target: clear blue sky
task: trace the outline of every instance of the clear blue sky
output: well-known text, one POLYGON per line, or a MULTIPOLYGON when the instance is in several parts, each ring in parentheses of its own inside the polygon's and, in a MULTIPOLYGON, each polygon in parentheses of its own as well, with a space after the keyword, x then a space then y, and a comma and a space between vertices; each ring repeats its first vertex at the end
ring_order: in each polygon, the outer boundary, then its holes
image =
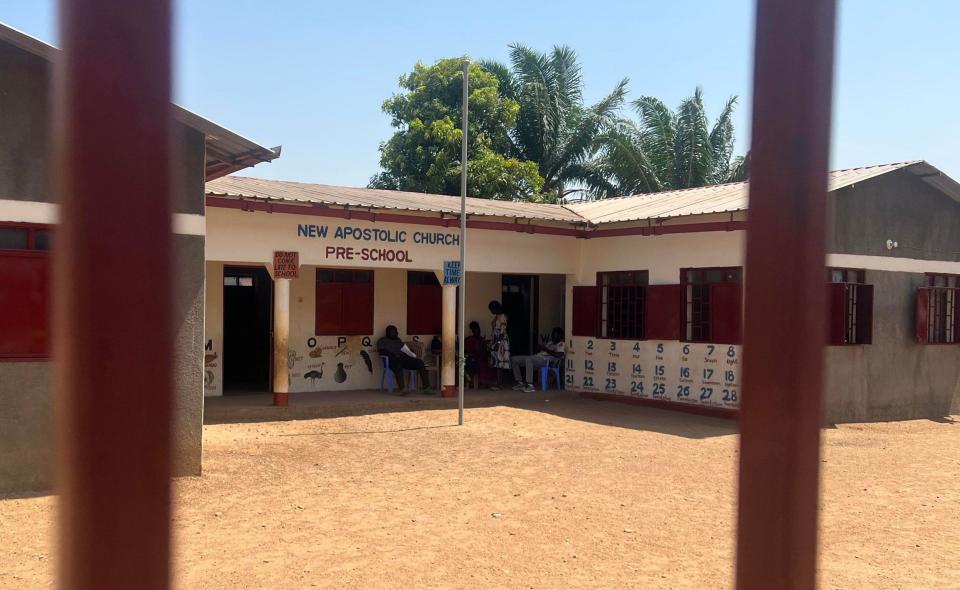
MULTIPOLYGON (((698 85, 704 88, 711 118, 730 94, 742 97, 737 120, 740 153, 748 143, 753 10, 751 0, 578 1, 557 0, 551 3, 493 0, 465 3, 429 0, 408 3, 366 0, 327 2, 311 0, 179 0, 176 17, 176 102, 265 145, 284 144, 283 158, 246 172, 252 176, 362 186, 378 168, 378 144, 390 136, 389 119, 380 112, 381 102, 397 89, 397 78, 416 62, 466 54, 476 58, 506 59, 508 43, 519 42, 544 50, 555 44, 570 44, 583 60, 587 100, 601 98, 621 77, 629 77, 632 96, 654 94, 674 106, 698 85)), ((960 43, 955 26, 960 20, 960 4, 954 0, 841 0, 835 97, 833 164, 835 168, 924 158, 960 181, 960 121, 956 105, 960 90, 960 43)), ((56 45, 55 0, 2 2, 0 20, 56 45)))

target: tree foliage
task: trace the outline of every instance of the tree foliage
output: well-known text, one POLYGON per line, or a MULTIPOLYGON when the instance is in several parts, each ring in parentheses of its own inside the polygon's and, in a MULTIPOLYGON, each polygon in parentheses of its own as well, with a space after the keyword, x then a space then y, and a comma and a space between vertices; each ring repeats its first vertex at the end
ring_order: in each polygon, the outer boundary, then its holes
MULTIPOLYGON (((559 45, 544 53, 522 45, 511 45, 508 64, 487 60, 470 65, 468 194, 496 199, 558 202, 577 191, 598 198, 694 187, 746 179, 749 173, 749 155, 734 157, 735 134, 733 116, 738 97, 729 98, 711 125, 707 118, 700 87, 673 111, 654 96, 642 96, 631 103, 636 119, 620 115, 627 95, 627 79, 622 80, 599 103, 584 105, 582 68, 573 49, 559 45)), ((380 146, 381 171, 370 180, 370 187, 454 195, 459 194, 463 58, 449 58, 428 66, 418 62, 412 72, 399 78, 402 91, 382 103, 396 132, 380 146)))
POLYGON ((502 95, 518 101, 520 107, 516 126, 509 133, 512 143, 512 154, 524 160, 536 162, 540 174, 544 180, 544 193, 555 199, 562 199, 584 181, 585 166, 594 148, 598 135, 612 123, 625 98, 627 81, 623 79, 604 99, 589 107, 584 106, 582 69, 574 51, 566 46, 556 46, 548 53, 539 52, 523 45, 511 45, 510 50, 510 68, 497 62, 483 62, 484 69, 498 77, 502 95))
POLYGON ((658 99, 647 95, 632 102, 639 120, 621 119, 597 139, 596 152, 589 166, 590 172, 585 181, 593 194, 599 197, 626 195, 696 187, 745 179, 749 170, 748 157, 733 158, 735 136, 732 119, 737 97, 729 98, 711 127, 703 106, 702 90, 698 87, 692 96, 683 100, 674 112, 658 99))
MULTIPOLYGON (((391 138, 380 146, 382 171, 371 178, 370 187, 454 195, 460 193, 460 167, 463 66, 464 58, 442 59, 429 67, 419 62, 412 72, 400 78, 400 85, 404 92, 396 94, 383 103, 383 111, 391 116, 391 124, 397 130, 391 138)), ((509 130, 515 126, 520 107, 517 101, 501 96, 498 77, 477 64, 470 64, 468 147, 469 195, 508 200, 534 198, 541 192, 543 184, 535 163, 512 157, 509 130)))

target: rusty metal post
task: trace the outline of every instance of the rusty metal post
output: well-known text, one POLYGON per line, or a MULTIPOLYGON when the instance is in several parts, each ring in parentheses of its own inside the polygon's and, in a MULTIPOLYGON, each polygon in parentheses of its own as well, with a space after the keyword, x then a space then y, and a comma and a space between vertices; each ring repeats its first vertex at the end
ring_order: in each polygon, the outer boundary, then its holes
POLYGON ((60 0, 62 53, 56 66, 55 137, 58 164, 54 171, 62 219, 55 242, 55 384, 57 407, 60 560, 59 586, 80 589, 158 589, 168 587, 170 566, 170 508, 172 372, 171 202, 170 11, 169 0, 60 0))
POLYGON ((824 285, 826 198, 835 30, 835 0, 757 0, 750 205, 746 257, 746 298, 739 490, 737 585, 745 589, 815 588, 816 573, 819 455, 826 311, 824 285))

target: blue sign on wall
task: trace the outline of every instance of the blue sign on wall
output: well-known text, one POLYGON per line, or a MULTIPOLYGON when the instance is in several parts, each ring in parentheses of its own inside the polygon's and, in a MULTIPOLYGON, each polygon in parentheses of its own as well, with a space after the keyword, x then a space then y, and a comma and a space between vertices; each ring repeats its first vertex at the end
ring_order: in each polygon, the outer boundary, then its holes
POLYGON ((461 268, 459 260, 453 260, 451 261, 444 261, 444 285, 461 285, 461 268))

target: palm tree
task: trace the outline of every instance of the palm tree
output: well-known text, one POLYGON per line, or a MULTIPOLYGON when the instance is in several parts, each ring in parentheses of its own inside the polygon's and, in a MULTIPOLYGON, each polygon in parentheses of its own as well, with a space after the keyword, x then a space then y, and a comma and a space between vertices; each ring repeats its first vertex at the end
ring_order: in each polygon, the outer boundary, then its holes
POLYGON ((596 139, 613 123, 626 95, 627 79, 620 81, 611 93, 593 106, 583 106, 583 85, 581 67, 573 50, 565 46, 555 46, 550 53, 539 52, 522 45, 510 45, 510 68, 498 62, 483 62, 483 67, 500 78, 500 93, 506 98, 517 100, 520 106, 516 127, 511 131, 513 157, 536 162, 544 181, 543 192, 558 200, 579 189, 590 174, 589 158, 596 150, 596 139))
POLYGON ((697 87, 693 96, 683 100, 675 113, 656 97, 644 96, 632 102, 640 121, 620 119, 598 137, 596 153, 588 165, 584 181, 597 198, 696 187, 745 179, 749 167, 748 156, 733 158, 734 130, 732 119, 737 97, 729 98, 711 128, 708 123, 702 99, 702 89, 697 87))

